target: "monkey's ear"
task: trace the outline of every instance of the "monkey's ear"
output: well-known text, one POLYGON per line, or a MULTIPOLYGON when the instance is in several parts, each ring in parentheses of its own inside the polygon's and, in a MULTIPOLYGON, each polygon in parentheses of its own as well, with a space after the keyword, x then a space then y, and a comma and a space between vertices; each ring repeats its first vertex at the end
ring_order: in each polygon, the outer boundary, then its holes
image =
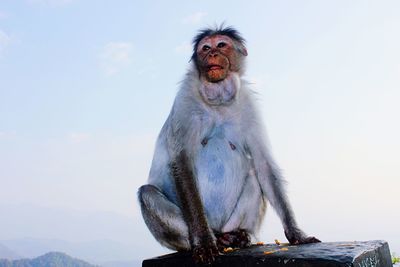
POLYGON ((243 45, 243 48, 239 51, 245 56, 249 55, 248 54, 247 50, 243 45))
POLYGON ((240 53, 244 56, 247 56, 248 54, 246 47, 242 44, 238 44, 237 48, 240 53))

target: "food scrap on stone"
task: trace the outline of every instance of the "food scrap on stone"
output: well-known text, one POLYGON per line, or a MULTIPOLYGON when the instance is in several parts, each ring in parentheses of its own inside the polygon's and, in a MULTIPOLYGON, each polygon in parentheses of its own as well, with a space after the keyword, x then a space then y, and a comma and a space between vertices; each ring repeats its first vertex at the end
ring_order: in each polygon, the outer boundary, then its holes
POLYGON ((281 245, 280 241, 277 239, 274 240, 276 245, 281 245))
POLYGON ((278 250, 274 250, 272 251, 265 251, 262 253, 266 255, 274 253, 278 250))
POLYGON ((257 242, 256 244, 257 246, 261 246, 264 245, 264 242, 257 242))
POLYGON ((269 251, 264 251, 263 253, 264 255, 268 255, 279 251, 286 251, 290 250, 286 247, 284 247, 282 248, 269 251))
POLYGON ((233 248, 229 247, 225 248, 223 250, 224 253, 229 253, 233 251, 233 248))

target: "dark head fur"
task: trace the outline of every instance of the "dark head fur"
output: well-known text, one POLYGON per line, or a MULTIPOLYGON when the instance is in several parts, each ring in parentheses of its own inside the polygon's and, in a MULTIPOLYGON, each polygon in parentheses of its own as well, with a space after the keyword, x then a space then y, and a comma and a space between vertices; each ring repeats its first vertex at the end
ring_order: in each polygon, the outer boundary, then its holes
MULTIPOLYGON (((237 30, 232 27, 228 26, 229 27, 225 27, 222 25, 213 29, 211 28, 207 28, 200 30, 198 34, 193 38, 193 54, 191 58, 195 63, 197 59, 197 54, 196 52, 199 44, 202 39, 209 36, 222 35, 228 36, 229 37, 236 42, 241 46, 244 46, 245 42, 245 40, 237 30)), ((239 47, 237 48, 240 49, 239 47)))

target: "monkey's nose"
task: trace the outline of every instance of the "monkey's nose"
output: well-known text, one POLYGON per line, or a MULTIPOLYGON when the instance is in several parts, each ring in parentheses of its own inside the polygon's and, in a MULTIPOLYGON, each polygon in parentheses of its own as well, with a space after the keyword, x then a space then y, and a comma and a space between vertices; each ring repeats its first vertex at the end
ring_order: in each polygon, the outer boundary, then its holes
POLYGON ((209 55, 210 58, 217 57, 218 55, 218 53, 211 52, 209 55))

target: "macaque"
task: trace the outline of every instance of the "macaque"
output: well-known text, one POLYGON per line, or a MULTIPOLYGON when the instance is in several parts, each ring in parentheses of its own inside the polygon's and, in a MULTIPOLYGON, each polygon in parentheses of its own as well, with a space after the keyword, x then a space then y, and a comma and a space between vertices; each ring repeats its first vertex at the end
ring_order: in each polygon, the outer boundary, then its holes
POLYGON ((247 55, 245 41, 238 31, 231 27, 213 29, 204 29, 193 39, 194 49, 191 61, 191 67, 187 72, 175 99, 172 109, 158 137, 147 184, 139 188, 138 197, 145 222, 154 237, 164 246, 177 251, 191 251, 196 262, 210 264, 223 249, 229 247, 243 248, 249 246, 252 238, 259 231, 268 203, 275 209, 282 223, 286 237, 291 244, 299 244, 320 242, 317 238, 308 236, 298 227, 295 217, 285 192, 285 183, 267 145, 263 124, 255 106, 254 94, 246 81, 242 79, 245 68, 244 60, 247 55))

